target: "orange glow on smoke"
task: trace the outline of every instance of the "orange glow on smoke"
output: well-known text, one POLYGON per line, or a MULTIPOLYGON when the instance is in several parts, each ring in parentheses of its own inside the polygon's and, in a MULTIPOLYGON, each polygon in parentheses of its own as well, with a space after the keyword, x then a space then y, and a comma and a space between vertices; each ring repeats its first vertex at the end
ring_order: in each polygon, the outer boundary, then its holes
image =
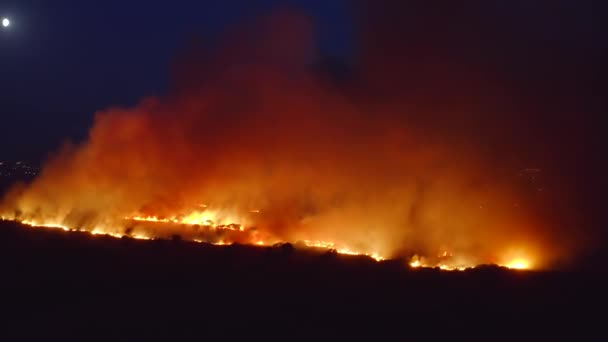
MULTIPOLYGON (((375 260, 398 259, 414 268, 435 267, 445 270, 461 270, 483 264, 500 264, 519 269, 541 268, 568 250, 553 246, 556 239, 550 215, 536 192, 531 194, 516 173, 521 169, 520 150, 504 151, 514 145, 494 137, 496 132, 513 132, 502 125, 511 117, 507 114, 496 128, 486 121, 504 106, 474 102, 509 96, 484 96, 487 84, 471 85, 472 79, 450 80, 455 87, 433 94, 432 79, 422 85, 419 100, 417 83, 406 87, 403 94, 389 84, 385 87, 367 86, 365 71, 354 75, 352 84, 338 84, 312 67, 317 60, 314 29, 307 17, 265 18, 255 29, 229 35, 231 39, 198 63, 177 64, 176 88, 164 96, 146 98, 133 108, 111 108, 97 113, 86 141, 76 146, 67 144, 49 159, 36 179, 29 184, 15 184, 0 201, 0 216, 29 225, 140 239, 176 239, 220 245, 239 244, 270 246, 287 241, 303 248, 329 250, 340 254, 369 256, 375 260), (483 90, 472 98, 460 99, 457 89, 483 90), (511 253, 511 247, 530 249, 531 253, 511 253)), ((441 80, 451 78, 450 73, 439 68, 441 80)))

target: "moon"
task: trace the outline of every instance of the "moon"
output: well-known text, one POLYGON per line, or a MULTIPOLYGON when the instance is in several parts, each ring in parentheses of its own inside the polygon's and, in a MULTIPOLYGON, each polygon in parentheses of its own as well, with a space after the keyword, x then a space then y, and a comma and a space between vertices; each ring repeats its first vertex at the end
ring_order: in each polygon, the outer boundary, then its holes
POLYGON ((6 28, 10 26, 10 20, 7 18, 3 18, 2 21, 2 26, 6 28))

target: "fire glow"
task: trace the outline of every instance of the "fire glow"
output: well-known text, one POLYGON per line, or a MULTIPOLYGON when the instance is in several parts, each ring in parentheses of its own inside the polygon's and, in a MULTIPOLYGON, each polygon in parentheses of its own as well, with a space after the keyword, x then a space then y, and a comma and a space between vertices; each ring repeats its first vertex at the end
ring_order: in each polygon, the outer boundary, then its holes
POLYGON ((265 246, 286 243, 348 255, 362 255, 378 260, 396 259, 413 268, 432 267, 444 270, 462 270, 484 264, 504 265, 516 269, 541 269, 554 258, 569 256, 567 248, 558 248, 547 205, 527 190, 517 175, 521 150, 514 150, 508 159, 501 139, 474 141, 471 131, 492 137, 494 126, 482 124, 492 113, 478 108, 503 108, 474 102, 495 97, 478 96, 461 103, 476 103, 471 107, 458 108, 460 97, 452 107, 437 94, 420 95, 420 107, 409 93, 416 85, 396 89, 365 69, 353 71, 352 84, 335 80, 310 64, 315 55, 314 32, 308 19, 288 12, 287 17, 267 18, 238 34, 230 33, 229 40, 195 62, 176 63, 175 88, 163 96, 145 98, 133 108, 113 107, 97 113, 87 139, 79 145, 67 144, 53 155, 30 184, 15 184, 0 201, 0 216, 29 225, 140 239, 180 239, 219 245, 242 244, 265 246), (250 32, 260 41, 253 44, 250 32), (242 61, 243 56, 251 56, 254 60, 242 61))
MULTIPOLYGON (((140 240, 146 240, 163 239, 159 237, 154 237, 141 233, 122 234, 97 228, 92 230, 80 229, 71 228, 62 224, 50 223, 43 223, 32 221, 24 220, 19 222, 24 225, 36 228, 42 228, 59 229, 66 232, 74 232, 89 233, 92 235, 107 236, 115 238, 130 238, 140 240)), ((367 253, 358 251, 342 246, 338 247, 334 242, 311 240, 297 241, 308 248, 313 248, 322 250, 333 251, 338 254, 358 256, 365 256, 379 262, 387 259, 377 253, 367 253)), ((416 255, 412 257, 408 265, 411 269, 424 268, 438 268, 443 271, 462 271, 476 267, 476 265, 458 266, 449 265, 444 263, 433 264, 422 261, 424 259, 416 255)), ((202 222, 187 219, 179 220, 175 218, 166 219, 153 216, 143 217, 139 216, 124 219, 127 221, 158 223, 170 223, 190 225, 197 225, 202 222)), ((528 260, 521 258, 517 258, 503 265, 496 265, 516 270, 527 270, 532 268, 528 260)), ((221 225, 216 225, 210 224, 209 226, 216 230, 230 230, 244 232, 248 229, 243 226, 235 224, 221 225)), ((232 245, 234 242, 221 240, 212 242, 199 239, 192 239, 191 242, 204 243, 220 246, 232 245)), ((260 246, 269 246, 264 240, 258 240, 256 241, 249 241, 249 244, 260 246)), ((451 257, 448 252, 444 252, 440 255, 442 258, 451 257)), ((206 219, 201 223, 209 223, 210 220, 206 219)), ((4 217, 0 217, 1 220, 9 220, 4 217)))
POLYGON ((515 259, 507 264, 506 267, 513 269, 518 269, 522 270, 529 269, 530 267, 529 261, 525 259, 515 259))

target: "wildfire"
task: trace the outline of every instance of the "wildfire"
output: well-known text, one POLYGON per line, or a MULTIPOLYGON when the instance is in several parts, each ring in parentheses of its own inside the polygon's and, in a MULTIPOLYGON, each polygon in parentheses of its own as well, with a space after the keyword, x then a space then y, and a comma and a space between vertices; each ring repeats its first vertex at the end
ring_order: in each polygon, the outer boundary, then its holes
MULTIPOLYGON (((204 211, 196 211, 184 216, 176 216, 168 218, 162 218, 155 216, 141 216, 125 217, 126 220, 130 220, 142 222, 161 223, 169 223, 191 225, 198 225, 212 228, 218 230, 230 230, 242 232, 250 230, 242 224, 232 223, 227 223, 230 221, 225 221, 221 224, 215 224, 219 215, 217 211, 204 211)), ((377 261, 386 260, 378 252, 368 253, 355 250, 332 242, 316 240, 303 240, 302 243, 308 247, 332 250, 339 254, 350 255, 365 255, 377 261)), ((264 240, 252 241, 252 244, 263 246, 267 244, 264 240)), ((223 245, 229 244, 224 241, 212 242, 212 244, 223 245)), ((258 209, 249 211, 253 213, 260 213, 258 209)), ((196 239, 193 241, 202 241, 196 239)), ((206 204, 203 208, 207 208, 206 204)))
MULTIPOLYGON (((544 196, 529 190, 552 185, 535 165, 517 174, 521 160, 551 161, 539 157, 544 148, 529 150, 525 141, 506 145, 501 123, 518 127, 502 104, 503 98, 474 97, 475 89, 485 89, 484 76, 459 80, 463 73, 449 68, 427 76, 450 75, 450 81, 411 95, 409 83, 400 81, 401 77, 378 77, 374 63, 383 59, 367 58, 344 78, 310 66, 315 63, 314 34, 308 18, 281 20, 266 18, 251 28, 261 44, 241 44, 249 40, 250 30, 229 30, 228 39, 204 58, 196 54, 178 66, 174 86, 165 96, 146 97, 133 106, 100 108, 84 142, 54 151, 35 179, 17 183, 0 196, 0 215, 23 224, 122 238, 179 240, 219 245, 242 244, 265 247, 283 243, 346 255, 363 255, 378 261, 400 256, 404 267, 457 271, 490 263, 524 271, 547 266, 558 257, 569 257, 571 246, 565 235, 552 233, 561 224, 550 208, 567 208, 561 192, 543 191, 544 196), (464 93, 452 97, 451 86, 471 82, 464 93), (471 132, 485 132, 482 144, 470 141, 471 132), (289 23, 288 36, 281 34, 280 23, 289 23), (254 56, 251 62, 241 57, 254 56)), ((549 180, 561 180, 560 174, 553 174, 549 180)))
MULTIPOLYGON (((19 223, 32 227, 36 227, 58 229, 68 232, 84 232, 93 235, 109 236, 116 238, 122 238, 126 237, 141 240, 152 240, 157 238, 141 232, 126 234, 116 232, 100 228, 96 228, 92 230, 80 229, 74 229, 62 224, 49 222, 40 222, 32 220, 23 220, 19 223)), ((408 264, 412 269, 423 268, 438 268, 444 271, 463 271, 470 268, 475 268, 475 265, 458 265, 451 261, 453 255, 446 251, 442 251, 437 256, 440 261, 433 262, 419 255, 414 255, 411 259, 408 264)), ((310 248, 316 248, 333 251, 339 254, 348 255, 358 255, 370 257, 376 261, 386 260, 387 259, 377 252, 369 253, 355 250, 341 245, 334 242, 318 240, 303 240, 299 242, 310 248)), ((212 222, 211 216, 205 216, 196 214, 187 216, 181 219, 175 217, 169 218, 161 218, 154 216, 136 216, 124 218, 137 222, 164 223, 171 223, 193 225, 212 222)), ((510 269, 519 270, 528 270, 532 268, 529 260, 524 258, 517 258, 503 265, 499 265, 510 269)), ((242 225, 238 224, 216 225, 218 224, 208 224, 206 225, 215 230, 229 230, 246 233, 248 229, 242 225)), ((206 243, 221 246, 231 245, 234 242, 223 239, 215 241, 209 241, 193 237, 190 241, 198 243, 206 243)), ((261 239, 252 239, 249 244, 260 246, 267 246, 268 242, 261 239)), ((12 221, 6 217, 1 217, 2 220, 12 221)))

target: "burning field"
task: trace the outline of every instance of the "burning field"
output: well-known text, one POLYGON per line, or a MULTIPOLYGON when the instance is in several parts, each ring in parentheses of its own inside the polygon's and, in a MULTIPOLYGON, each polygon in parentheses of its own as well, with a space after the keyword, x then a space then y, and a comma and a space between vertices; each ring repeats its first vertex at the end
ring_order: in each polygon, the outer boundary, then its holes
POLYGON ((38 177, 30 184, 15 184, 5 195, 0 206, 1 218, 31 225, 142 239, 179 239, 216 244, 271 245, 288 242, 300 247, 330 249, 338 253, 367 255, 375 259, 399 259, 413 267, 435 267, 450 270, 493 264, 519 269, 547 269, 575 254, 577 237, 563 227, 569 202, 556 189, 527 183, 526 167, 542 168, 549 163, 533 157, 542 150, 530 148, 526 126, 517 116, 509 93, 491 77, 478 77, 481 71, 451 63, 431 63, 424 50, 414 50, 407 62, 394 63, 388 56, 398 55, 362 44, 361 63, 342 78, 324 66, 316 50, 313 26, 308 17, 285 11, 235 29, 212 48, 196 46, 175 62, 173 88, 167 95, 144 98, 134 108, 115 107, 98 112, 86 142, 66 145, 51 156, 38 177))

